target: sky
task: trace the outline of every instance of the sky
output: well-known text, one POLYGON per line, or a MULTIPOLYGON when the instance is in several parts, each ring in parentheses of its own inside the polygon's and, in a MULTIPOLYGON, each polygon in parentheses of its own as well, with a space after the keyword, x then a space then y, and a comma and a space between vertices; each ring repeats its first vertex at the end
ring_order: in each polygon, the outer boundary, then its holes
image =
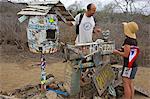
MULTIPOLYGON (((81 1, 82 5, 84 5, 83 9, 84 8, 86 8, 87 4, 91 3, 89 2, 94 2, 92 3, 97 2, 101 2, 101 6, 102 8, 106 5, 112 2, 114 2, 114 0, 59 0, 66 6, 64 7, 67 7, 72 4, 76 1, 80 2, 81 1)), ((149 0, 135 0, 135 2, 134 6, 139 9, 135 9, 137 10, 144 7, 145 5, 148 6, 143 9, 144 13, 144 14, 149 15, 150 13, 150 5, 149 7, 150 3, 149 5, 144 2, 147 2, 149 0)), ((121 2, 119 3, 124 3, 120 1, 126 1, 124 0, 118 0, 116 0, 121 2)))
MULTIPOLYGON (((86 9, 87 4, 92 3, 93 3, 100 4, 96 6, 100 8, 100 9, 104 7, 105 5, 110 3, 115 1, 113 0, 60 0, 65 6, 66 8, 72 4, 76 2, 74 1, 80 2, 84 9, 85 7, 86 9)), ((145 4, 147 4, 147 7, 143 9, 146 14, 147 12, 149 16, 150 12, 150 5, 149 7, 150 3, 149 5, 146 3, 144 3, 150 0, 134 0, 137 2, 134 4, 136 8, 140 8, 139 9, 144 7, 145 4)), ((54 0, 9 0, 12 1, 27 1, 25 2, 30 1, 56 1, 54 0)), ((116 0, 120 2, 118 3, 124 3, 121 1, 126 1, 124 0, 116 0)), ((6 0, 0 0, 1 1, 8 1, 6 0)))
POLYGON ((63 4, 67 7, 72 4, 76 1, 80 2, 79 1, 85 2, 84 1, 86 2, 84 3, 88 3, 92 1, 95 2, 96 1, 100 1, 102 4, 103 5, 107 4, 113 1, 111 0, 59 0, 63 3, 65 3, 63 4))

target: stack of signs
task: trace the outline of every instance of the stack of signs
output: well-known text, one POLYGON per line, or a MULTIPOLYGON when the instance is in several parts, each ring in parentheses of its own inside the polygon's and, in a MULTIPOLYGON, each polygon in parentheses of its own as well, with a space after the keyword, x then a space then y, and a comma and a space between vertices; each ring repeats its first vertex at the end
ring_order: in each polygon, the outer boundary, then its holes
POLYGON ((31 52, 38 53, 42 50, 42 53, 54 53, 57 49, 58 39, 59 31, 58 26, 58 22, 57 15, 53 14, 49 14, 45 16, 36 16, 30 17, 27 30, 27 35, 29 48, 31 52))

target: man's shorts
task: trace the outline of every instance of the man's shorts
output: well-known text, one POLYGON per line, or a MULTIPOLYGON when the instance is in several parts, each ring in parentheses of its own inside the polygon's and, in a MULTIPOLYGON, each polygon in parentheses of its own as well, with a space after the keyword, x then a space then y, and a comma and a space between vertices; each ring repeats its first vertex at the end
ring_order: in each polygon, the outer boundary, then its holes
POLYGON ((121 75, 122 77, 126 77, 130 79, 134 79, 137 71, 137 67, 130 68, 126 67, 123 67, 121 75))

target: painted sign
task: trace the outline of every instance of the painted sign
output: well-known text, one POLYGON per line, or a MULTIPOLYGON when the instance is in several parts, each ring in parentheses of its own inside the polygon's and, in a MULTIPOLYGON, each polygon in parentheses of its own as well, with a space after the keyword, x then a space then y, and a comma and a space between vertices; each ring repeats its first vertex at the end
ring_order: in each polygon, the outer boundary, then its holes
POLYGON ((95 84, 99 94, 101 97, 102 94, 111 83, 115 78, 115 74, 112 69, 110 65, 105 65, 105 66, 98 68, 94 77, 93 78, 95 84))

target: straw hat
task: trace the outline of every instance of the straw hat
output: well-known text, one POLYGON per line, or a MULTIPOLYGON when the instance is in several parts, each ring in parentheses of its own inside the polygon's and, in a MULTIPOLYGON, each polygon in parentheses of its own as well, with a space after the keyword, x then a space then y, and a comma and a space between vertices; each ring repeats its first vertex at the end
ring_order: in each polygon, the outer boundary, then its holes
POLYGON ((136 39, 136 33, 139 29, 137 23, 133 22, 127 22, 129 23, 126 22, 121 23, 124 25, 124 34, 129 37, 132 38, 136 39))

